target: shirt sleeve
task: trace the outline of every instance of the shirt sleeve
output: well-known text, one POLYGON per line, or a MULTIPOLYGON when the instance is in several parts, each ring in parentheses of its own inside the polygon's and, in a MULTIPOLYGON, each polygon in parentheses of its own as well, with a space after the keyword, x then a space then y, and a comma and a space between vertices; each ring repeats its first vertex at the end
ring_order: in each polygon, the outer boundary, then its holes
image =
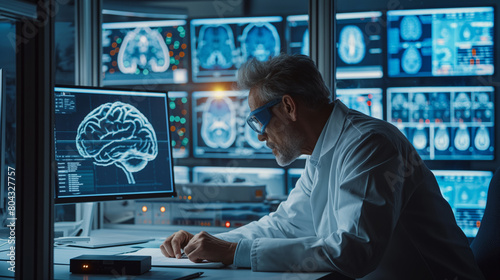
POLYGON ((345 146, 344 158, 339 165, 338 178, 330 178, 331 185, 338 181, 337 186, 328 186, 336 189, 335 206, 335 213, 325 213, 325 215, 335 215, 338 224, 329 228, 337 228, 325 235, 294 238, 279 238, 259 237, 253 242, 250 254, 252 271, 338 271, 350 277, 358 278, 367 274, 376 268, 384 253, 399 216, 401 203, 400 194, 402 185, 401 180, 391 184, 386 177, 387 171, 396 176, 404 177, 405 166, 399 153, 388 141, 375 135, 362 140, 358 139, 345 146))

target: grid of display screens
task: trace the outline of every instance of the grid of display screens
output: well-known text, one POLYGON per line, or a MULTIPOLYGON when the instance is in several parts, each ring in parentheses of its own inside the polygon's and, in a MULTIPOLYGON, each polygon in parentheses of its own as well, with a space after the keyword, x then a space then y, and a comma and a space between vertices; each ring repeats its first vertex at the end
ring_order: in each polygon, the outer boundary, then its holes
POLYGON ((56 184, 56 199, 61 202, 92 201, 174 195, 173 172, 166 93, 152 92, 137 92, 96 88, 56 87, 54 91, 54 142, 55 162, 57 167, 56 184))
POLYGON ((494 156, 494 87, 411 87, 407 88, 387 88, 387 120, 397 126, 408 138, 423 159, 432 160, 492 160, 494 156))
POLYGON ((285 170, 278 168, 250 168, 229 166, 227 167, 193 167, 193 183, 241 183, 262 184, 266 184, 266 192, 268 197, 282 197, 285 193, 285 170))
POLYGON ((438 76, 456 76, 489 75, 494 74, 494 7, 468 7, 462 8, 424 9, 416 10, 396 10, 387 12, 388 42, 388 76, 393 77, 438 76))
POLYGON ((171 140, 171 144, 173 149, 172 153, 174 158, 185 158, 189 156, 189 143, 190 139, 189 126, 189 118, 190 114, 187 112, 189 111, 188 94, 187 92, 173 92, 168 92, 168 100, 170 124, 171 140))
POLYGON ((293 54, 301 54, 309 56, 309 38, 308 19, 308 15, 299 15, 295 16, 288 16, 286 19, 287 24, 286 27, 286 33, 287 41, 288 53, 293 54))
POLYGON ((488 171, 447 170, 433 170, 443 196, 452 207, 458 226, 463 230, 467 237, 475 237, 480 226, 487 200, 488 189, 493 173, 488 171))
POLYGON ((249 127, 246 123, 246 118, 249 113, 248 100, 248 93, 243 91, 209 91, 205 92, 193 92, 192 97, 193 131, 193 151, 195 157, 228 158, 274 158, 271 149, 268 148, 263 141, 259 141, 258 134, 249 127))
POLYGON ((216 19, 195 19, 191 21, 192 66, 192 78, 194 82, 236 81, 236 73, 241 64, 250 59, 255 58, 260 61, 265 61, 274 56, 278 55, 281 51, 282 25, 282 17, 273 16, 273 17, 218 18, 216 19))
POLYGON ((381 12, 364 12, 360 13, 340 13, 336 14, 336 23, 337 41, 336 46, 337 50, 336 63, 336 79, 342 79, 373 78, 379 78, 383 77, 383 70, 382 66, 383 62, 382 43, 383 43, 382 34, 381 12))
POLYGON ((383 114, 382 89, 376 88, 360 88, 356 89, 336 89, 336 98, 341 100, 345 105, 351 109, 356 110, 360 112, 378 119, 383 119, 383 114))
POLYGON ((104 23, 102 27, 102 40, 103 50, 102 61, 103 85, 125 85, 150 83, 186 83, 188 74, 188 40, 185 20, 175 20, 173 21, 150 21, 132 22, 104 23))

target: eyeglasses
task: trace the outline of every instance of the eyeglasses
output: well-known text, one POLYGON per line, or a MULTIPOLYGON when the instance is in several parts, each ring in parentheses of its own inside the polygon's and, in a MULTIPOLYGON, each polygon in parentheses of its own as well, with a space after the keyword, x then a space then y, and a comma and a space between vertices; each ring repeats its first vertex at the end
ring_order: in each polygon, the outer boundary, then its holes
POLYGON ((271 108, 281 102, 281 98, 271 101, 260 107, 256 109, 250 113, 247 119, 247 124, 256 132, 260 135, 264 134, 266 126, 267 126, 272 116, 271 112, 271 108))

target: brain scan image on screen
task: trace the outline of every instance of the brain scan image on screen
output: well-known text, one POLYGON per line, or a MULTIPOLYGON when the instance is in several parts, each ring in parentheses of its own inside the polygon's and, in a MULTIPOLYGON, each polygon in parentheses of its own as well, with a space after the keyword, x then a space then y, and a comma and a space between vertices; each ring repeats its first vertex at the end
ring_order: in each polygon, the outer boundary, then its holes
POLYGON ((426 148, 428 144, 428 133, 422 128, 417 128, 417 129, 413 131, 413 134, 412 143, 417 150, 421 150, 426 148))
POLYGON ((493 121, 494 109, 493 99, 493 95, 491 95, 491 93, 484 92, 483 92, 476 94, 474 98, 475 103, 474 114, 474 119, 478 121, 485 122, 489 122, 493 121))
POLYGON ((409 41, 414 41, 419 39, 422 35, 422 26, 420 21, 417 16, 405 16, 401 21, 401 25, 400 34, 403 39, 409 41))
POLYGON ((466 126, 464 125, 463 125, 456 129, 454 143, 456 149, 460 151, 465 151, 469 148, 471 140, 470 138, 470 134, 466 126))
POLYGON ((481 151, 485 151, 489 148, 491 143, 489 133, 487 129, 483 126, 477 129, 475 138, 474 139, 474 144, 476 148, 477 149, 481 151))
POLYGON ((205 25, 207 26, 202 26, 199 32, 198 41, 197 57, 201 66, 206 69, 227 69, 233 67, 233 54, 235 50, 234 36, 231 28, 227 25, 205 25))
POLYGON ((301 54, 309 56, 309 40, 308 15, 295 15, 293 16, 288 16, 286 19, 286 31, 285 36, 287 49, 289 54, 301 54))
POLYGON ((359 27, 352 25, 348 25, 343 28, 340 33, 339 37, 339 46, 338 50, 340 58, 347 64, 357 64, 361 62, 365 55, 366 48, 365 47, 365 42, 363 34, 359 27))
POLYGON ((448 149, 450 144, 450 137, 447 129, 446 126, 442 125, 437 129, 435 134, 434 145, 436 149, 440 151, 444 151, 448 149))
POLYGON ((170 60, 169 51, 161 35, 157 31, 147 27, 141 27, 129 32, 124 39, 117 60, 119 69, 123 73, 135 73, 138 68, 143 69, 149 69, 154 72, 163 72, 167 70, 170 64, 170 60))
POLYGON ((357 89, 336 89, 336 95, 337 99, 341 100, 348 108, 355 110, 375 118, 383 119, 382 96, 382 90, 377 88, 361 88, 357 89))
POLYGON ((280 51, 280 37, 276 28, 272 24, 265 22, 261 23, 252 23, 246 26, 241 36, 243 57, 245 58, 245 61, 250 59, 255 58, 260 61, 265 61, 274 56, 278 55, 280 51))
POLYGON ((206 103, 203 113, 203 117, 201 129, 201 135, 205 143, 212 148, 228 148, 233 144, 236 138, 236 112, 232 101, 226 97, 217 97, 215 98, 209 98, 206 103))
POLYGON ((472 103, 471 100, 470 94, 465 92, 461 92, 456 95, 454 102, 455 114, 455 119, 459 121, 466 121, 470 120, 471 116, 472 103))
POLYGON ((413 46, 410 47, 404 51, 402 58, 402 68, 406 73, 410 74, 414 74, 418 73, 422 66, 422 58, 417 48, 413 46))
POLYGON ((145 116, 133 106, 118 101, 113 103, 105 103, 95 109, 88 114, 80 124, 77 131, 76 143, 79 154, 85 158, 92 158, 95 165, 105 166, 114 165, 122 169, 126 176, 129 184, 135 184, 133 173, 141 171, 147 165, 148 161, 154 160, 158 153, 158 146, 156 134, 151 124, 145 116))

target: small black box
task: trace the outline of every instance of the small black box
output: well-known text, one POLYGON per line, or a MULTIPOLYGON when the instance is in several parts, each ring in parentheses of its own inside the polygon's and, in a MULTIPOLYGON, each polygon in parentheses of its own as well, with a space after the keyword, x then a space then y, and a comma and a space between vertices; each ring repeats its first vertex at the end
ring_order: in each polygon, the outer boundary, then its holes
POLYGON ((77 257, 70 259, 70 272, 78 274, 107 274, 130 275, 139 275, 151 270, 151 256, 144 256, 108 255, 82 255, 77 257))

